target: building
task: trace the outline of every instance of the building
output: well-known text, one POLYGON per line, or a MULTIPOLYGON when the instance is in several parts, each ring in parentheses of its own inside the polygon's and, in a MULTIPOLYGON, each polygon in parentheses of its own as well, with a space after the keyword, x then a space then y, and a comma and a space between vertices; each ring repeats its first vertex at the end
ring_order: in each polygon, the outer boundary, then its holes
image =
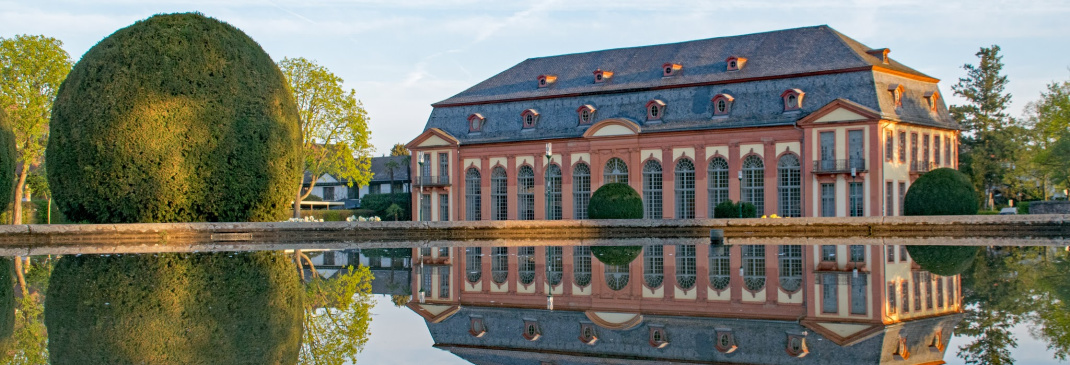
POLYGON ((640 255, 627 266, 605 265, 592 256, 590 246, 462 247, 413 249, 413 288, 417 294, 407 306, 424 318, 436 345, 474 363, 529 364, 613 363, 618 364, 693 363, 802 364, 940 364, 962 311, 960 276, 937 276, 924 270, 911 260, 904 246, 830 245, 741 245, 677 244, 644 246, 640 255))
MULTIPOLYGON (((406 193, 410 192, 409 156, 384 156, 371 158, 371 171, 373 175, 371 180, 367 186, 349 186, 349 180, 336 178, 330 174, 323 174, 316 182, 312 194, 321 198, 323 202, 303 201, 302 205, 310 208, 347 209, 360 208, 359 199, 368 194, 393 193, 406 193)), ((310 175, 306 172, 303 184, 303 191, 307 191, 311 181, 310 175)))
MULTIPOLYGON (((347 249, 345 250, 303 251, 309 255, 312 264, 316 270, 315 274, 319 274, 325 279, 333 279, 338 273, 343 273, 351 266, 368 268, 373 277, 371 281, 371 294, 400 295, 410 295, 411 272, 412 272, 410 250, 404 249, 347 249), (398 255, 401 251, 404 255, 398 255)), ((313 273, 307 266, 305 276, 310 278, 313 273)))
POLYGON ((936 80, 889 57, 889 49, 868 47, 825 25, 721 38, 529 59, 435 105, 423 132, 406 146, 413 152, 414 219, 433 220, 583 219, 591 192, 607 182, 626 182, 643 195, 646 218, 708 218, 717 204, 727 199, 755 203, 760 214, 777 214, 784 217, 899 215, 906 190, 915 178, 936 167, 956 167, 959 127, 949 115, 936 80))

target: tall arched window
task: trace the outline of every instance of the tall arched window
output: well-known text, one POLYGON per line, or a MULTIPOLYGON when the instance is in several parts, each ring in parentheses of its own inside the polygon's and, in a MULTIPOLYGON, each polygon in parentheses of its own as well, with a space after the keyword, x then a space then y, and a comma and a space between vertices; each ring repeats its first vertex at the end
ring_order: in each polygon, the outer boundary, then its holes
POLYGON ((716 206, 724 201, 728 200, 729 192, 729 168, 727 160, 720 157, 716 157, 710 160, 707 171, 708 175, 708 217, 715 218, 714 211, 716 206))
POLYGON ((798 156, 794 154, 786 154, 778 160, 778 214, 783 217, 801 217, 802 210, 801 205, 801 166, 798 156))
POLYGON ((643 179, 643 186, 644 218, 649 219, 662 219, 662 168, 659 162, 654 160, 649 160, 644 164, 642 173, 643 179))
POLYGON ((495 284, 504 284, 508 277, 509 266, 508 263, 508 247, 493 247, 491 259, 492 279, 495 284))
POLYGON ((695 218, 695 166, 691 160, 686 158, 678 161, 675 167, 675 178, 674 182, 675 186, 676 214, 676 218, 681 219, 691 219, 695 218))
POLYGON ((591 180, 590 167, 584 163, 579 163, 574 166, 572 179, 574 210, 574 219, 588 219, 588 207, 591 194, 591 180))
POLYGON ((778 247, 779 267, 779 283, 781 288, 788 292, 795 292, 801 288, 803 267, 802 256, 802 245, 783 245, 778 247))
POLYGON ((478 169, 472 167, 467 170, 465 180, 465 198, 466 204, 465 208, 466 212, 466 220, 473 221, 481 220, 481 175, 478 169))
POLYGON ((534 282, 535 278, 535 247, 527 246, 529 247, 519 247, 517 252, 518 262, 518 268, 519 282, 524 285, 528 285, 534 282))
POLYGON ((492 206, 491 208, 492 220, 506 220, 508 212, 507 183, 507 176, 506 171, 503 167, 499 166, 492 169, 491 184, 491 190, 492 206))
POLYGON ((577 286, 584 287, 590 284, 592 273, 592 254, 589 246, 575 246, 573 249, 574 271, 573 279, 577 286))
POLYGON ((559 166, 555 164, 551 164, 547 169, 545 178, 546 182, 546 220, 558 220, 562 219, 562 172, 559 166))
POLYGON ((546 247, 547 265, 546 269, 548 274, 547 281, 550 286, 555 286, 560 285, 563 274, 563 248, 560 246, 551 246, 546 247))
POLYGON ((644 247, 643 252, 643 258, 644 282, 647 287, 652 288, 656 288, 660 287, 663 281, 664 273, 663 245, 649 245, 644 247))
POLYGON ((730 257, 730 246, 722 245, 710 246, 708 255, 709 263, 709 281, 712 288, 719 291, 728 288, 730 281, 731 270, 730 257))
POLYGON ((741 201, 753 204, 756 208, 756 214, 760 216, 764 215, 764 164, 760 156, 754 155, 749 155, 743 160, 742 173, 743 171, 742 190, 742 197, 741 201))
POLYGON ((697 267, 696 262, 696 245, 676 245, 676 275, 677 285, 681 288, 687 290, 694 287, 696 280, 697 267))
POLYGON ((744 285, 746 289, 756 292, 764 289, 766 280, 765 267, 765 245, 742 245, 742 260, 744 285))
POLYGON ((519 168, 517 175, 518 212, 517 219, 522 220, 534 220, 534 171, 530 166, 524 165, 519 168))
POLYGON ((604 184, 615 183, 628 183, 628 168, 625 162, 618 158, 612 158, 606 162, 604 173, 604 184))
POLYGON ((465 250, 465 256, 466 278, 469 283, 475 283, 480 280, 482 273, 482 265, 481 261, 482 255, 482 247, 467 247, 465 250))

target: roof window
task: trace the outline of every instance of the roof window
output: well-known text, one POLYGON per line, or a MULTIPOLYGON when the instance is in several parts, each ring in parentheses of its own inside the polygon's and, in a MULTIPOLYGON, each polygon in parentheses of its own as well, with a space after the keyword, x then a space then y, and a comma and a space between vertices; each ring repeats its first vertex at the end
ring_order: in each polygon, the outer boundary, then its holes
POLYGON ((551 86, 555 83, 557 79, 557 75, 539 75, 537 79, 539 88, 543 88, 551 86))
POLYGON ((888 55, 890 53, 890 49, 886 48, 882 48, 878 49, 872 49, 865 52, 872 56, 877 58, 884 64, 889 64, 889 60, 888 55))
POLYGON ((891 93, 893 102, 896 108, 902 107, 902 99, 904 88, 901 84, 890 84, 888 88, 889 92, 891 93))
POLYGON ((470 328, 469 333, 473 336, 478 338, 484 336, 486 332, 486 328, 484 324, 483 317, 479 316, 470 317, 470 328))
POLYGON ((936 112, 938 107, 939 103, 940 96, 938 91, 933 91, 925 94, 925 97, 927 101, 930 111, 936 112))
POLYGON ((735 343, 733 334, 731 330, 727 329, 715 329, 715 347, 719 352, 726 353, 731 353, 737 350, 738 348, 735 343))
POLYGON ((537 321, 533 319, 524 319, 524 327, 522 336, 526 339, 530 341, 534 341, 538 340, 541 336, 541 331, 539 325, 537 321))
POLYGON ((664 327, 656 326, 650 326, 650 342, 651 346, 659 349, 667 347, 669 344, 667 335, 664 327))
POLYGON ((594 345, 598 340, 596 328, 592 324, 586 323, 581 324, 579 340, 584 343, 588 345, 594 345))
POLYGON ((670 77, 677 76, 682 70, 682 65, 674 63, 664 63, 662 69, 663 73, 663 77, 670 77))
POLYGON ((609 81, 613 75, 613 71, 605 71, 598 68, 594 73, 594 83, 603 83, 609 81))
POLYGON ((737 71, 742 69, 745 65, 747 61, 747 58, 741 57, 733 56, 726 59, 727 71, 737 71))
POLYGON ((530 129, 535 127, 538 121, 539 117, 539 113, 533 109, 527 109, 522 112, 521 115, 523 129, 530 129))
POLYGON ((593 106, 589 105, 583 105, 577 109, 577 114, 579 121, 579 125, 587 125, 591 124, 594 119, 594 115, 596 110, 593 106))
POLYGON ((805 93, 799 89, 788 89, 781 94, 781 98, 783 99, 784 107, 785 112, 793 111, 801 109, 803 100, 805 93))
POLYGON ((801 335, 795 334, 789 334, 787 338, 787 344, 785 349, 788 354, 793 357, 801 358, 806 356, 809 352, 806 342, 806 337, 801 335))
POLYGON ((475 132, 481 132, 486 119, 481 114, 477 113, 472 113, 467 119, 470 133, 475 132))
POLYGON ((648 102, 645 106, 647 113, 647 121, 660 121, 665 112, 666 103, 657 99, 655 99, 648 102))
POLYGON ((725 116, 729 114, 731 110, 732 103, 734 99, 731 95, 722 93, 717 95, 712 99, 713 111, 713 116, 725 116))

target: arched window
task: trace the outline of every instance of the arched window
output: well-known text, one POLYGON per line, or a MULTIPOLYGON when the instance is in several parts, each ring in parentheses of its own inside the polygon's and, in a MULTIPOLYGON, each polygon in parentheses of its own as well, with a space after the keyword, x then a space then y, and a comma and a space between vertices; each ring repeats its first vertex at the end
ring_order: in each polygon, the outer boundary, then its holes
POLYGON ((563 248, 560 246, 550 246, 546 248, 547 263, 547 280, 550 286, 558 286, 561 282, 563 271, 563 248))
POLYGON ((473 221, 481 220, 481 175, 478 169, 472 167, 467 170, 465 180, 466 220, 473 221))
POLYGON ((754 155, 749 155, 743 160, 742 173, 743 171, 742 190, 742 201, 753 204, 756 208, 756 214, 760 216, 764 215, 764 164, 760 156, 754 155))
POLYGON ((678 160, 675 170, 675 182, 676 218, 681 219, 691 219, 695 218, 695 168, 693 162, 689 159, 684 159, 678 160))
POLYGON ((519 168, 517 175, 518 212, 517 219, 522 220, 534 220, 534 171, 530 166, 524 165, 519 168))
POLYGON ((794 154, 786 154, 778 160, 778 214, 783 217, 801 217, 802 210, 801 205, 801 167, 798 156, 794 154))
POLYGON ((654 160, 649 160, 644 164, 642 173, 643 179, 643 186, 644 218, 649 219, 662 219, 662 168, 659 162, 654 160))
POLYGON ((742 256, 744 287, 749 290, 756 292, 764 289, 766 280, 765 269, 765 246, 761 245, 742 245, 742 256))
POLYGON ((465 255, 466 277, 469 283, 476 283, 480 280, 482 273, 482 265, 481 261, 482 255, 482 247, 467 247, 465 250, 465 255))
POLYGON ((708 217, 715 218, 714 210, 717 205, 727 200, 729 195, 729 168, 728 163, 723 157, 716 157, 710 160, 707 171, 708 177, 708 217))
POLYGON ((712 288, 719 291, 728 288, 730 281, 731 268, 730 261, 730 247, 725 245, 710 246, 708 255, 709 261, 709 281, 712 288))
POLYGON ((507 176, 506 171, 503 167, 499 166, 492 169, 491 184, 491 191, 492 205, 491 210, 492 216, 492 220, 504 220, 508 219, 507 215, 508 210, 507 185, 507 176))
POLYGON ((555 164, 551 164, 547 169, 545 178, 546 182, 546 220, 558 220, 562 219, 562 173, 560 167, 555 164))
POLYGON ((663 281, 664 274, 663 245, 650 245, 644 247, 643 256, 644 284, 651 289, 660 287, 663 281))
POLYGON ((592 272, 592 256, 590 246, 576 246, 573 248, 574 272, 574 281, 577 286, 584 287, 590 284, 592 272))
POLYGON ((584 163, 579 163, 574 166, 572 179, 574 210, 574 219, 588 219, 588 207, 591 194, 591 180, 590 167, 584 163))
POLYGON ((503 284, 507 281, 509 268, 508 261, 508 247, 493 247, 491 260, 492 278, 493 282, 497 284, 503 284))
POLYGON ((621 183, 628 184, 628 168, 625 162, 618 158, 612 158, 606 162, 604 173, 604 184, 615 183, 621 183))
POLYGON ((519 280, 522 285, 528 285, 533 283, 535 278, 535 248, 530 246, 526 247, 519 247, 517 256, 518 258, 518 270, 519 280))
POLYGON ((781 288, 788 292, 795 292, 801 288, 802 280, 802 245, 783 245, 778 247, 779 267, 779 283, 781 288))
POLYGON ((606 264, 604 267, 604 274, 607 285, 611 290, 618 291, 626 287, 629 281, 629 264, 621 265, 614 265, 606 264))
POLYGON ((676 275, 677 285, 681 288, 687 290, 695 287, 697 269, 696 264, 696 245, 676 245, 676 275))

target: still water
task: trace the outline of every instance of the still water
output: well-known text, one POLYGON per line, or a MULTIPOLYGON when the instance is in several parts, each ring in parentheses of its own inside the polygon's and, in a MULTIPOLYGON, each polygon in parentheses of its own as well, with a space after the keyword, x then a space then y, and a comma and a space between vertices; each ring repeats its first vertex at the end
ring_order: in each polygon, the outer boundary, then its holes
POLYGON ((706 245, 689 243, 640 246, 487 246, 160 254, 32 256, 21 279, 14 272, 14 260, 4 259, 0 273, 0 306, 8 308, 0 318, 0 363, 35 364, 189 364, 630 364, 691 363, 796 364, 1052 364, 1065 363, 1070 346, 1070 258, 1065 247, 1004 247, 948 248, 890 245, 706 245))

